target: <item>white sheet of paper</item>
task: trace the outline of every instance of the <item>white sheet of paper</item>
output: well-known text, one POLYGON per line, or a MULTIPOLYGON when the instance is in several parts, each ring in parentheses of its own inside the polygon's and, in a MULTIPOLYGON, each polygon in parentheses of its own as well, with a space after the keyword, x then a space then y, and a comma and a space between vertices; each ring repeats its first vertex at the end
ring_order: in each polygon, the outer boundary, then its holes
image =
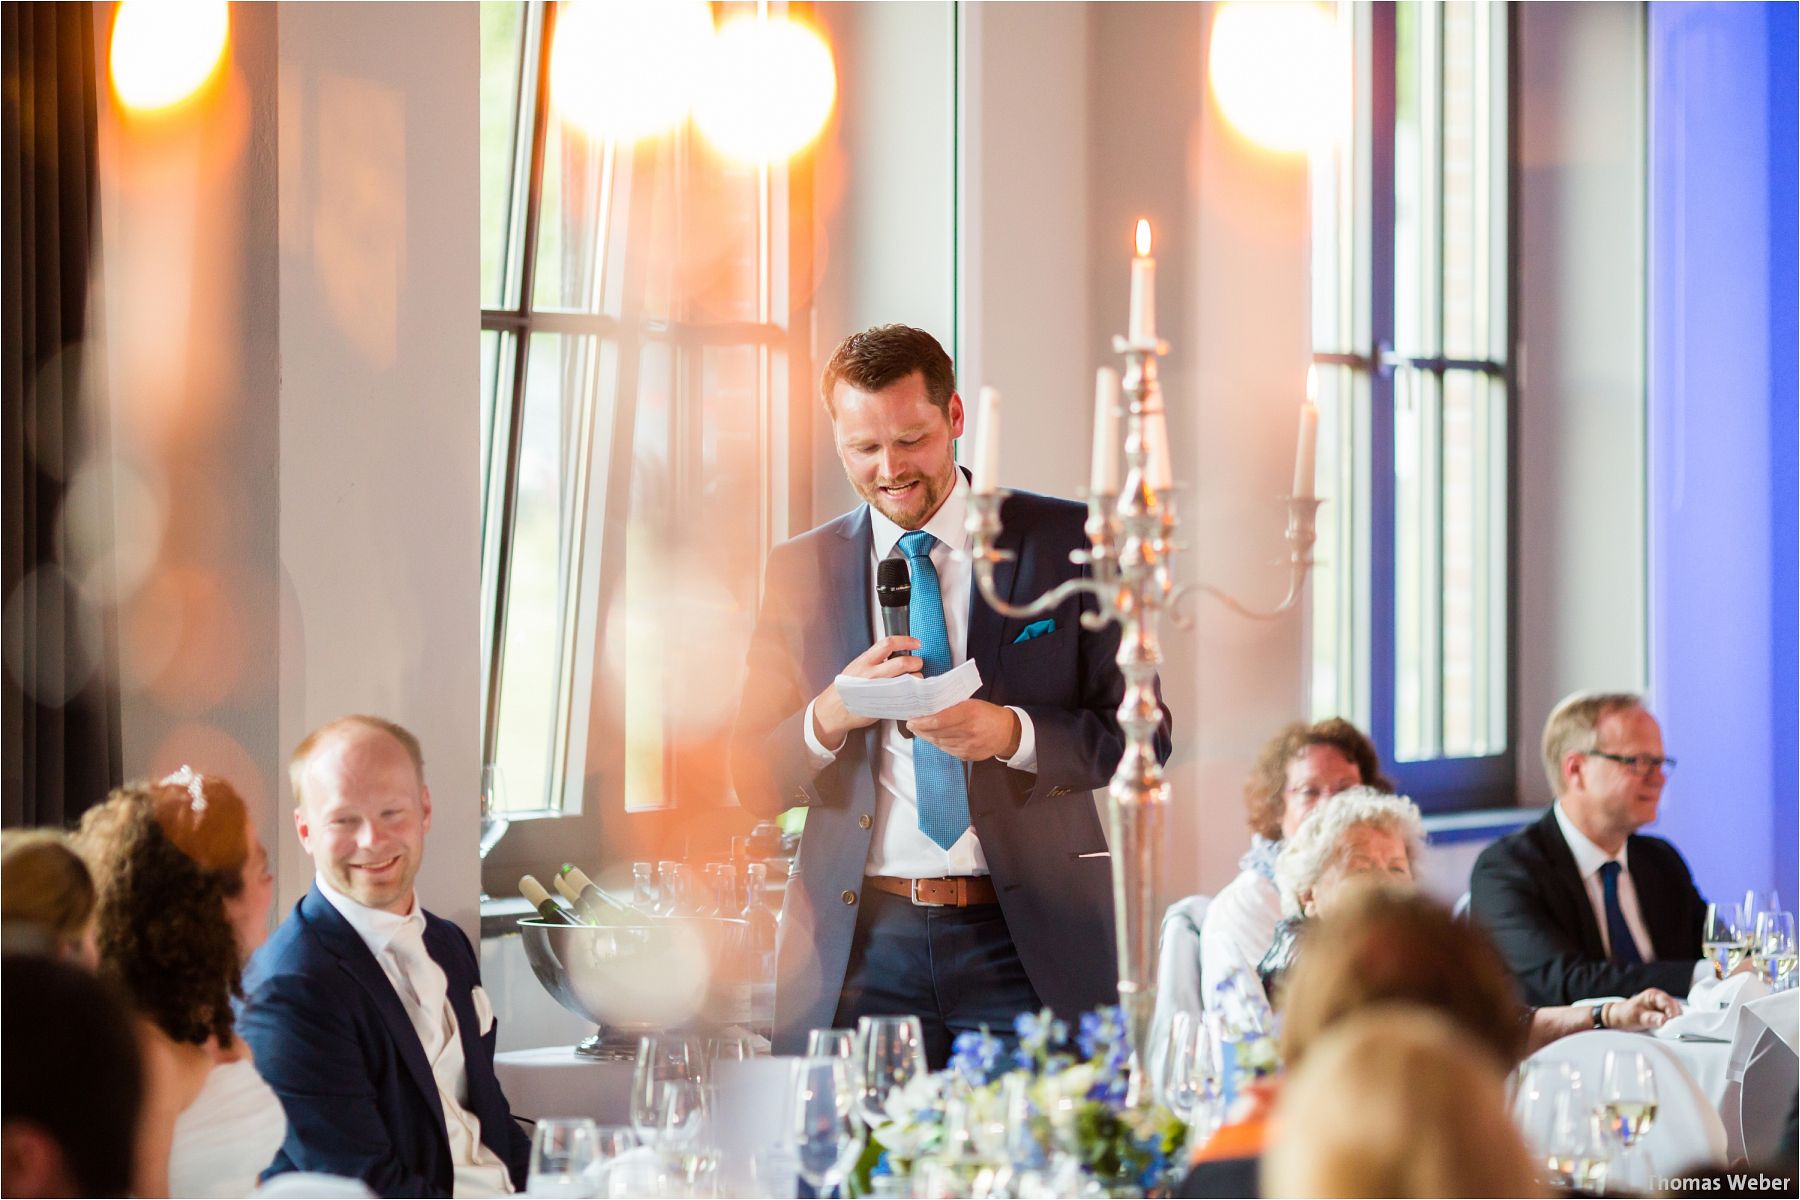
POLYGON ((974 695, 982 681, 976 661, 969 659, 945 674, 929 678, 911 674, 879 681, 839 674, 835 681, 838 692, 846 707, 852 714, 883 719, 907 720, 933 714, 974 695))

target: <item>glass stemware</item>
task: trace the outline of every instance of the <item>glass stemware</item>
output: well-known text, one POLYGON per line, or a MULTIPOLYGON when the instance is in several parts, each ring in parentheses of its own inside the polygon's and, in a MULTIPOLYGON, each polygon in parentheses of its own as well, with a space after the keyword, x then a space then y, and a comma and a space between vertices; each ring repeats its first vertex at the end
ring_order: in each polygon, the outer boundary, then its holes
POLYGON ((859 1019, 857 1037, 860 1070, 858 1108, 864 1122, 872 1127, 885 1121, 888 1098, 925 1072, 922 1024, 916 1016, 867 1016, 859 1019))
POLYGON ((1604 1056, 1600 1091, 1593 1109, 1611 1138, 1621 1146, 1624 1152, 1620 1159, 1619 1182, 1630 1185, 1634 1173, 1630 1170, 1632 1153, 1654 1126, 1658 1108, 1655 1076, 1650 1061, 1638 1051, 1612 1050, 1604 1056))
POLYGON ((1704 956, 1713 963, 1716 975, 1721 979, 1735 969, 1747 951, 1747 932, 1739 923, 1739 913, 1733 910, 1743 907, 1714 903, 1708 903, 1703 927, 1702 940, 1704 956))
POLYGON ((1786 912, 1764 911, 1757 916, 1752 951, 1758 975, 1775 991, 1784 991, 1796 986, 1796 935, 1794 915, 1786 912))
POLYGON ((630 1123, 643 1144, 659 1149, 665 1125, 670 1090, 681 1085, 703 1085, 707 1080, 704 1045, 695 1038, 672 1035, 650 1035, 640 1038, 635 1064, 629 1110, 630 1123))
POLYGON ((840 1187, 861 1153, 862 1143, 856 1115, 857 1089, 853 1083, 850 1060, 835 1056, 808 1056, 795 1064, 793 1076, 793 1135, 800 1176, 822 1197, 840 1187))
POLYGON ((856 1059, 857 1035, 855 1030, 840 1028, 819 1028, 809 1031, 805 1057, 838 1057, 854 1063, 856 1059))
POLYGON ((1171 1019, 1163 1096, 1164 1104, 1188 1125, 1197 1140, 1210 1132, 1213 1102, 1217 1095, 1212 1037, 1209 1025, 1200 1014, 1177 1010, 1171 1019))
MULTIPOLYGON (((478 850, 479 858, 484 862, 509 829, 508 807, 503 769, 495 763, 483 764, 480 781, 480 828, 478 850)), ((489 899, 484 890, 482 898, 489 899)))
POLYGON ((593 1176, 598 1160, 597 1130, 594 1121, 586 1118, 546 1118, 538 1120, 533 1137, 526 1194, 535 1197, 579 1198, 593 1195, 593 1176))

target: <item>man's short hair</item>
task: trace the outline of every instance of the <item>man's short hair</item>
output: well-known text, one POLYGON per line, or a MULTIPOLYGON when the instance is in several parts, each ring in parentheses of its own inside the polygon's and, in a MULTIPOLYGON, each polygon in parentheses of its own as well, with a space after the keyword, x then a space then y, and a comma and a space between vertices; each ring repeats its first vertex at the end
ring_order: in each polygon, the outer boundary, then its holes
POLYGON ((880 325, 846 337, 834 351, 821 376, 821 392, 829 415, 835 420, 834 388, 841 381, 863 392, 877 392, 917 372, 921 373, 930 403, 947 414, 949 401, 957 388, 952 360, 935 337, 921 329, 899 324, 880 325))
POLYGON ((1592 751, 1598 746, 1597 726, 1607 713, 1643 707, 1643 697, 1635 693, 1585 691, 1572 694, 1558 703, 1546 721, 1542 739, 1542 757, 1553 796, 1561 797, 1563 789, 1561 766, 1563 758, 1572 751, 1592 751))
POLYGON ((424 783, 422 748, 418 738, 403 726, 381 717, 362 714, 352 714, 334 720, 308 734, 296 748, 290 758, 288 770, 290 784, 296 806, 304 806, 302 783, 311 756, 326 739, 349 728, 356 727, 385 733, 399 744, 412 762, 422 788, 424 783))
POLYGON ((100 978, 74 965, 47 958, 7 955, 0 970, 6 985, 0 995, 0 1124, 33 1126, 58 1147, 77 1195, 91 1197, 132 1195, 134 1154, 143 1093, 143 1071, 130 1013, 100 978))

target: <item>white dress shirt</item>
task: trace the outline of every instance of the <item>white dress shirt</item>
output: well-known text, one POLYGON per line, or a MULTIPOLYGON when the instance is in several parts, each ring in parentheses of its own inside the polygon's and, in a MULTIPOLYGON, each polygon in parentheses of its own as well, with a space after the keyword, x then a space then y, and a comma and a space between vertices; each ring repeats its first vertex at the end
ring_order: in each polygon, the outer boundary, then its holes
POLYGON ((454 1175, 453 1196, 460 1197, 499 1196, 514 1191, 506 1165, 482 1142, 479 1119, 467 1109, 467 1071, 457 1020, 448 999, 448 979, 442 968, 430 957, 422 942, 427 920, 414 895, 411 911, 404 916, 366 906, 334 890, 321 875, 314 877, 319 890, 364 942, 401 999, 430 1062, 444 1113, 454 1175))
MULTIPOLYGON (((990 870, 972 824, 948 851, 919 831, 911 741, 901 734, 899 721, 881 721, 875 749, 876 810, 865 874, 914 879, 987 874, 990 870)), ((929 555, 939 582, 952 668, 965 661, 973 576, 970 561, 952 552, 967 550, 968 538, 964 523, 970 485, 958 469, 952 491, 922 528, 938 540, 929 555)), ((872 585, 880 560, 903 556, 897 544, 906 531, 871 505, 871 585, 868 597, 873 629, 881 629, 880 603, 872 585)), ((1033 773, 1037 768, 1034 727, 1030 717, 1018 707, 1009 708, 1020 720, 1020 743, 1015 755, 1002 760, 1008 767, 1033 773)), ((809 702, 802 725, 815 768, 822 770, 836 760, 836 752, 820 744, 813 725, 813 706, 809 702)))
POLYGON ((1653 945, 1643 921, 1627 858, 1627 847, 1622 845, 1617 855, 1609 855, 1580 832, 1568 818, 1558 802, 1554 807, 1557 823, 1572 854, 1598 925, 1603 945, 1610 958, 1612 951, 1600 871, 1605 862, 1617 861, 1621 868, 1618 877, 1618 899, 1626 923, 1643 961, 1647 963, 1655 959, 1653 945))
MULTIPOLYGON (((1553 807, 1559 828, 1571 851, 1598 925, 1603 945, 1611 957, 1610 934, 1605 911, 1603 883, 1600 877, 1600 868, 1607 861, 1617 861, 1621 868, 1618 878, 1618 893, 1621 910, 1642 959, 1647 963, 1655 960, 1654 947, 1643 920, 1627 858, 1628 843, 1616 856, 1609 856, 1576 828, 1557 802, 1553 807)), ((1713 965, 1709 960, 1703 959, 1696 963, 1689 990, 1715 978, 1713 965)))

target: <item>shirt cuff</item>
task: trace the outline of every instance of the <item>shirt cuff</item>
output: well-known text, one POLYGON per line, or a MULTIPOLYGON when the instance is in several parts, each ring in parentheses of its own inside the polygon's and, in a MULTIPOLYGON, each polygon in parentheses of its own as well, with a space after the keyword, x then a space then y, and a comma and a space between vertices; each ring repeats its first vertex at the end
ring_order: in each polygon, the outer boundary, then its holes
POLYGON ((1006 706, 1018 717, 1020 724, 1020 737, 1018 749, 1010 758, 1000 759, 1009 768, 1035 774, 1038 768, 1034 727, 1031 717, 1021 709, 1015 706, 1006 706))
POLYGON ((834 750, 826 748, 817 737, 813 717, 815 700, 807 705, 803 718, 804 739, 815 770, 821 770, 835 762, 837 753, 843 749, 842 744, 834 750))

